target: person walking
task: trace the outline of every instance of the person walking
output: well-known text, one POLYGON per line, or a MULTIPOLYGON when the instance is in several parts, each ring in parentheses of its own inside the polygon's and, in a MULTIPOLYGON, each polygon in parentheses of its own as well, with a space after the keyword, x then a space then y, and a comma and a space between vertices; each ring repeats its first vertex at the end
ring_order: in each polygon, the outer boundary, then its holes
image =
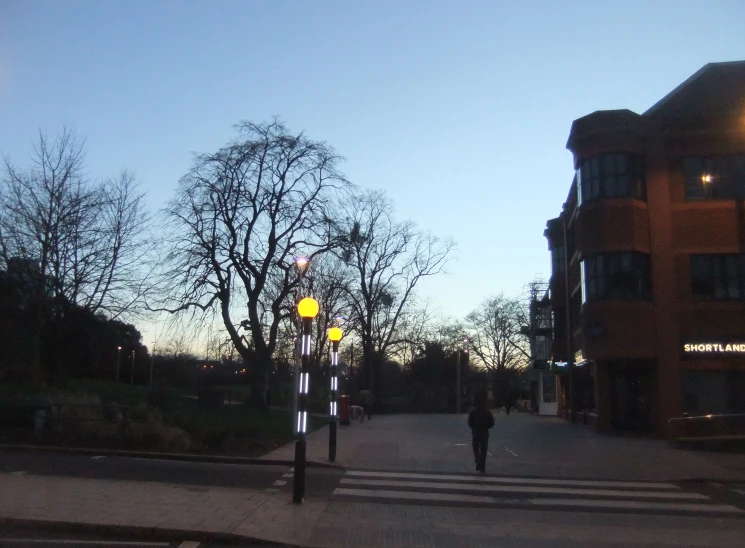
POLYGON ((480 392, 475 395, 474 402, 474 406, 469 413, 468 420, 468 425, 471 429, 472 435, 472 444, 474 457, 477 471, 485 474, 485 468, 488 444, 489 431, 494 425, 494 417, 487 407, 487 396, 486 392, 480 392))
POLYGON ((371 419, 372 413, 375 400, 372 391, 368 391, 365 395, 365 409, 369 422, 371 419))

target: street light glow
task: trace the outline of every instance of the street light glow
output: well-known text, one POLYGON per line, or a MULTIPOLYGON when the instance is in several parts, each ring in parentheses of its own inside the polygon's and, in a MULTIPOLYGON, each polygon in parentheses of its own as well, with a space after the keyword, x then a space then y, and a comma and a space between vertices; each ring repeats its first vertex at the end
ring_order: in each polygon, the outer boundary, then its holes
POLYGON ((703 183, 710 183, 714 180, 713 179, 712 175, 708 174, 703 174, 701 178, 703 183))
POLYGON ((316 317, 319 311, 319 305, 317 301, 311 297, 306 297, 301 300, 297 305, 297 309, 300 316, 305 319, 312 319, 316 317))
POLYGON ((307 266, 309 262, 308 258, 304 256, 294 257, 294 262, 297 267, 301 270, 304 270, 307 266))
POLYGON ((333 342, 338 342, 342 340, 343 334, 341 329, 337 327, 331 327, 333 328, 329 329, 328 334, 329 340, 333 342))

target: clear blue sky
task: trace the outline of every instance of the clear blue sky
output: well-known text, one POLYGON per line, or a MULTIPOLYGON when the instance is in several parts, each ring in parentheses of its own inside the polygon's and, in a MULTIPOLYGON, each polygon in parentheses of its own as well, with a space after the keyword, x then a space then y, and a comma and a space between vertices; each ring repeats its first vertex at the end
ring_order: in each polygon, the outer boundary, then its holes
POLYGON ((603 2, 401 1, 85 1, 0 0, 0 151, 22 163, 38 128, 54 132, 67 123, 87 138, 90 175, 104 176, 128 167, 146 187, 152 208, 163 206, 190 162, 192 152, 213 151, 233 136, 231 125, 243 119, 262 121, 279 114, 292 130, 305 130, 310 137, 328 142, 347 158, 343 170, 359 186, 384 189, 395 199, 399 215, 460 243, 448 276, 423 285, 447 314, 461 318, 487 296, 503 291, 515 294, 538 273, 549 274, 549 259, 542 233, 547 219, 558 215, 572 178, 572 161, 565 145, 572 120, 596 110, 622 108, 642 112, 707 62, 745 59, 745 1, 645 1, 603 2))

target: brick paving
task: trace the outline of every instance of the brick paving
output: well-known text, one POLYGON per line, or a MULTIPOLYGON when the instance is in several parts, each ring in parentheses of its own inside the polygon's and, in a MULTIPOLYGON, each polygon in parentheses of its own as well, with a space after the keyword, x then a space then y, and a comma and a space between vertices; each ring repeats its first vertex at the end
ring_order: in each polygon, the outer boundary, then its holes
MULTIPOLYGON (((225 534, 302 546, 353 548, 368 547, 464 547, 496 546, 550 548, 564 547, 679 546, 721 547, 745 545, 745 518, 600 513, 421 505, 329 500, 307 500, 301 505, 293 505, 288 494, 224 487, 185 486, 159 483, 8 474, 0 474, 0 518, 42 522, 86 524, 104 527, 123 526, 162 530, 179 530, 187 534, 225 534)), ((651 471, 637 470, 637 475, 657 473, 664 468, 671 474, 736 475, 737 471, 695 454, 678 452, 657 441, 599 437, 579 427, 523 415, 499 417, 492 441, 490 467, 514 473, 548 474, 538 464, 570 458, 566 455, 584 446, 592 459, 618 451, 631 461, 615 472, 620 475, 631 475, 630 469, 646 459, 651 471)), ((374 416, 372 421, 340 428, 337 465, 352 468, 449 472, 471 471, 470 450, 463 416, 374 416)), ((575 453, 572 461, 565 462, 564 475, 607 475, 614 469, 608 462, 591 466, 586 456, 575 453)), ((327 463, 328 433, 324 428, 308 436, 308 459, 327 463)), ((292 443, 267 455, 272 460, 292 460, 292 443)))

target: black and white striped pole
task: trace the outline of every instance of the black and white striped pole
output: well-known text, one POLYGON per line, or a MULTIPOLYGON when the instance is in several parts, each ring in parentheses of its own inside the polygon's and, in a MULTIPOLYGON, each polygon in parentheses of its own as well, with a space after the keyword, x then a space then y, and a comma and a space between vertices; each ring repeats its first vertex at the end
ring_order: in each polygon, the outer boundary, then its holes
POLYGON ((310 297, 306 297, 299 302, 297 308, 299 316, 302 318, 301 365, 297 396, 298 401, 296 421, 297 436, 295 450, 293 488, 293 502, 299 504, 303 502, 305 487, 306 451, 306 437, 308 417, 307 408, 307 401, 309 389, 309 362, 311 347, 311 335, 313 319, 317 316, 319 309, 318 301, 310 297))
POLYGON ((332 351, 330 375, 330 387, 329 440, 329 462, 335 462, 337 444, 337 401, 338 379, 338 352, 339 344, 343 336, 342 330, 337 327, 332 327, 328 333, 329 340, 332 342, 332 351))

